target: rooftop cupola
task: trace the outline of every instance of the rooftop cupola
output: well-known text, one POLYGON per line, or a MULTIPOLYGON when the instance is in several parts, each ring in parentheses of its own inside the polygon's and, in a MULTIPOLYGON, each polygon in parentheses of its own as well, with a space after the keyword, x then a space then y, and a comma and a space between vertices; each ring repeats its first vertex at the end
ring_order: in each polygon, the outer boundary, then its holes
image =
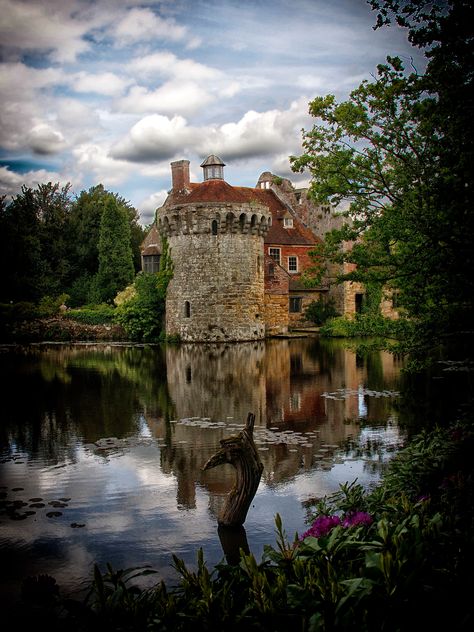
POLYGON ((200 166, 203 168, 204 174, 204 181, 215 179, 224 179, 223 170, 225 164, 218 156, 211 154, 213 155, 208 156, 200 166))

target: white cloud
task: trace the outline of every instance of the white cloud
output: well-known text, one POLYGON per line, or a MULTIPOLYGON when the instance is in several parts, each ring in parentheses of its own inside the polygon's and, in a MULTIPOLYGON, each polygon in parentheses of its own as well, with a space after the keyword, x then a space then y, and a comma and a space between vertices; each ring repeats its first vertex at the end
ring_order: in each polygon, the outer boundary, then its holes
POLYGON ((176 152, 193 145, 202 134, 200 130, 188 126, 186 119, 180 116, 175 116, 171 119, 165 116, 155 114, 145 117, 133 126, 125 138, 118 142, 111 150, 111 157, 136 161, 164 160, 173 157, 176 152))
POLYGON ((162 190, 153 193, 138 204, 138 208, 140 215, 142 224, 146 225, 152 222, 154 219, 156 209, 160 207, 164 202, 168 194, 166 190, 162 190))
POLYGON ((65 148, 66 144, 64 136, 50 125, 42 123, 32 128, 29 132, 27 138, 28 145, 32 149, 34 153, 42 155, 55 154, 65 148))
POLYGON ((123 78, 112 72, 105 72, 93 74, 82 71, 72 75, 70 78, 70 84, 74 91, 82 93, 95 93, 103 95, 116 97, 124 93, 127 87, 132 83, 132 79, 123 78))
POLYGON ((305 97, 293 102, 288 110, 269 110, 264 112, 248 111, 237 123, 227 123, 213 129, 211 133, 205 137, 199 148, 202 155, 213 152, 217 153, 226 159, 265 156, 285 151, 290 153, 292 149, 299 145, 301 136, 300 131, 307 119, 307 101, 305 97))
POLYGON ((93 172, 96 181, 107 186, 116 185, 125 182, 131 174, 131 167, 129 163, 125 161, 115 159, 108 154, 107 148, 103 145, 92 143, 84 143, 74 149, 73 154, 77 162, 77 168, 83 173, 93 172))
POLYGON ((126 45, 149 40, 166 40, 177 41, 184 40, 187 35, 187 29, 171 19, 163 19, 148 8, 132 8, 116 24, 113 31, 118 43, 126 45))
POLYGON ((191 59, 180 59, 175 55, 168 51, 161 51, 151 54, 134 58, 131 62, 127 64, 126 69, 135 76, 146 77, 144 78, 154 77, 158 74, 164 77, 172 78, 182 81, 201 81, 214 80, 225 76, 222 72, 216 69, 197 62, 191 59))
POLYGON ((170 115, 179 114, 188 115, 196 112, 211 101, 211 95, 196 83, 192 81, 183 82, 176 80, 165 82, 161 87, 151 92, 143 86, 135 86, 131 88, 127 96, 122 99, 118 102, 117 106, 120 111, 138 113, 157 112, 170 115))

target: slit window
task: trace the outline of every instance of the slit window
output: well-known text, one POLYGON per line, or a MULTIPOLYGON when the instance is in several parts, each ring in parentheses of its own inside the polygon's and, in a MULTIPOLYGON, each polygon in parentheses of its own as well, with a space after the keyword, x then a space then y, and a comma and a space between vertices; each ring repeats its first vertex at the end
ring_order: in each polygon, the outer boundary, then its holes
POLYGON ((187 319, 188 318, 191 316, 191 310, 190 303, 189 301, 185 301, 184 308, 184 315, 187 319))
POLYGON ((217 235, 218 233, 218 224, 217 220, 213 220, 211 225, 211 229, 212 235, 217 235))

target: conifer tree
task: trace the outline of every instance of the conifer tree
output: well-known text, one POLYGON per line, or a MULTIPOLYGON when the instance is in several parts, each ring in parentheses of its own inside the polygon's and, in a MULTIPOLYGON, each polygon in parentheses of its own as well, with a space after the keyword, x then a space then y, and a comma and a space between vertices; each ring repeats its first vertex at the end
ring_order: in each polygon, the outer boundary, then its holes
POLYGON ((106 201, 100 224, 99 245, 99 269, 94 281, 91 299, 95 302, 111 302, 118 292, 122 290, 133 281, 134 275, 133 257, 131 245, 130 227, 124 212, 111 195, 106 201))

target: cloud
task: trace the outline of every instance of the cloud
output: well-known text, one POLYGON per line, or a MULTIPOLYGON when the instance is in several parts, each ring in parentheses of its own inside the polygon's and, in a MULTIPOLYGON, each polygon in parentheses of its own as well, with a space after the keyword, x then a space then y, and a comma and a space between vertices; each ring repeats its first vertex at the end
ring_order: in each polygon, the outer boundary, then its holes
POLYGON ((42 51, 50 56, 51 60, 57 62, 73 62, 79 54, 89 50, 89 45, 83 38, 90 26, 86 22, 82 22, 73 11, 77 4, 71 1, 42 3, 30 2, 18 2, 18 0, 2 0, 2 19, 0 23, 0 39, 4 47, 10 55, 20 51, 42 51))
POLYGON ((116 159, 109 155, 106 145, 101 144, 89 143, 85 143, 80 145, 73 150, 73 155, 76 159, 77 167, 82 173, 93 172, 96 181, 108 186, 115 185, 125 182, 131 174, 131 167, 128 162, 116 159))
POLYGON ((152 40, 160 40, 183 41, 187 36, 187 31, 186 27, 179 25, 172 19, 165 19, 156 14, 150 8, 132 8, 114 26, 113 33, 119 45, 125 45, 152 40))
POLYGON ((197 62, 192 59, 180 59, 175 55, 168 51, 161 51, 156 53, 134 58, 131 62, 127 64, 126 68, 132 75, 147 78, 154 77, 158 74, 165 77, 171 77, 177 80, 184 81, 204 81, 213 80, 223 77, 224 73, 216 69, 197 62))
POLYGON ((72 75, 69 81, 72 88, 75 92, 84 93, 95 93, 103 95, 116 97, 124 93, 127 87, 132 83, 131 79, 121 77, 114 73, 110 72, 97 73, 95 74, 81 71, 72 75))
POLYGON ((168 194, 166 190, 162 190, 153 193, 139 203, 138 206, 139 214, 140 212, 141 223, 145 225, 150 224, 154 220, 155 214, 156 209, 160 207, 164 202, 168 194))
POLYGON ((182 82, 177 80, 173 80, 165 83, 160 87, 155 90, 151 91, 144 87, 140 86, 135 86, 131 88, 127 96, 120 100, 116 107, 121 111, 136 113, 157 112, 172 115, 176 114, 189 115, 195 113, 201 108, 210 102, 212 97, 208 92, 195 82, 191 81, 182 82))
POLYGON ((113 158, 141 162, 164 160, 173 157, 177 151, 185 151, 185 147, 191 147, 204 132, 188 126, 186 119, 180 116, 175 116, 171 119, 165 116, 155 114, 143 118, 131 128, 127 136, 116 144, 111 150, 110 154, 113 158))
POLYGON ((300 144, 300 131, 307 119, 307 101, 304 97, 296 101, 292 102, 288 110, 280 110, 274 109, 263 112, 249 111, 236 123, 227 123, 213 129, 204 139, 202 143, 198 146, 202 155, 209 153, 217 153, 226 159, 245 159, 259 156, 263 157, 276 153, 285 151, 289 153, 300 144))
POLYGON ((65 148, 66 144, 64 137, 61 133, 48 124, 42 123, 34 127, 29 131, 27 139, 28 144, 35 154, 43 155, 54 154, 65 148))

